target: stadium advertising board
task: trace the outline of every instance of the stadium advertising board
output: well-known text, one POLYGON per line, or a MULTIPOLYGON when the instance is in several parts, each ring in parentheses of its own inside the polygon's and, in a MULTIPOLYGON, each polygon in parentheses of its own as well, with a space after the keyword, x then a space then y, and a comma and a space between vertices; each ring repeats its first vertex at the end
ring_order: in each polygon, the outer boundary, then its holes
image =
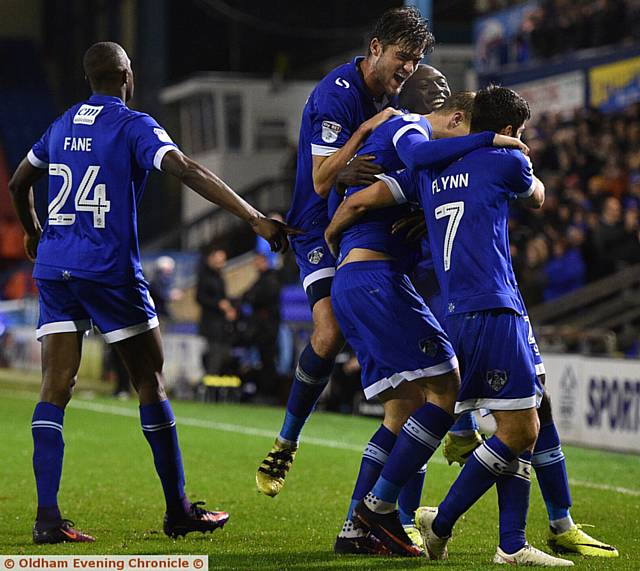
POLYGON ((570 113, 585 106, 585 77, 583 71, 576 71, 510 86, 528 101, 534 118, 543 113, 570 113))
POLYGON ((563 441, 571 443, 612 450, 640 452, 640 362, 572 356, 549 355, 543 358, 547 372, 546 381, 552 401, 555 421, 563 441))
POLYGON ((594 67, 589 70, 590 102, 591 106, 599 108, 606 112, 621 110, 631 104, 640 101, 640 56, 608 64, 594 67))

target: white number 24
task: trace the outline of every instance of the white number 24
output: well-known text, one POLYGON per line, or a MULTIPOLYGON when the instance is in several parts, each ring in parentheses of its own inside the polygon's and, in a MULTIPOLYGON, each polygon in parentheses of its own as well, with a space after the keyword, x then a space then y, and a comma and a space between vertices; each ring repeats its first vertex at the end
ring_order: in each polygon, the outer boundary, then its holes
MULTIPOLYGON (((101 166, 93 165, 88 167, 80 183, 75 196, 75 211, 93 212, 93 227, 98 228, 105 228, 105 221, 106 213, 110 211, 110 202, 106 197, 106 184, 94 185, 101 166), (93 188, 93 198, 88 197, 93 188)), ((48 221, 50 225, 67 226, 75 223, 76 213, 60 213, 70 195, 73 184, 72 172, 69 166, 64 164, 52 163, 49 167, 49 175, 54 176, 59 176, 63 178, 62 188, 49 204, 48 221)))
POLYGON ((435 209, 435 218, 440 219, 445 217, 449 218, 445 234, 444 247, 444 270, 449 272, 451 265, 451 257, 454 240, 461 220, 464 214, 464 202, 460 201, 456 201, 442 205, 435 209))

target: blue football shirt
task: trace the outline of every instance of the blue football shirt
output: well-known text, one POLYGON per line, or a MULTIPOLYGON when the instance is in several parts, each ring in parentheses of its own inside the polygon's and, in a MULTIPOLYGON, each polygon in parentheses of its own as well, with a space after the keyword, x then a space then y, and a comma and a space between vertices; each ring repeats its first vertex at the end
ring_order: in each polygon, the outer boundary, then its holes
POLYGON ((511 261, 508 232, 508 213, 510 200, 531 196, 534 188, 533 172, 529 159, 518 150, 489 148, 475 150, 441 170, 407 170, 391 176, 401 188, 406 199, 419 201, 424 210, 434 266, 446 305, 447 315, 500 308, 509 308, 521 314, 525 313, 511 261))
MULTIPOLYGON (((363 248, 388 254, 407 266, 406 271, 416 263, 419 258, 419 243, 407 244, 403 236, 393 235, 390 230, 394 222, 410 213, 412 206, 406 199, 399 185, 395 184, 393 178, 383 174, 377 176, 387 181, 396 199, 398 205, 368 212, 358 222, 344 232, 341 239, 338 263, 354 248, 363 248)), ((381 166, 385 174, 405 168, 399 156, 396 147, 400 138, 411 132, 425 141, 431 141, 432 131, 429 121, 423 116, 415 114, 405 114, 390 119, 373 131, 359 151, 357 155, 374 155, 373 162, 381 166)), ((365 188, 359 186, 346 188, 345 199, 365 188)), ((336 207, 331 204, 330 215, 334 214, 336 207)))
MULTIPOLYGON (((492 144, 494 134, 486 132, 468 136, 440 139, 432 142, 432 126, 426 117, 418 114, 408 113, 393 117, 380 126, 370 135, 358 154, 363 155, 373 155, 375 163, 380 165, 386 174, 404 168, 407 163, 424 167, 447 164, 473 150, 492 144)), ((367 213, 358 223, 344 233, 341 243, 341 257, 346 256, 352 248, 364 248, 387 253, 398 259, 407 257, 415 262, 419 257, 414 248, 408 247, 403 238, 390 233, 391 224, 409 212, 406 207, 395 206, 367 213)), ((384 174, 377 176, 386 181, 394 196, 398 205, 416 201, 407 199, 400 186, 394 183, 394 179, 384 174)), ((352 187, 347 189, 346 197, 359 191, 363 187, 352 187)))
POLYGON ((298 146, 296 179, 291 207, 287 216, 287 221, 290 225, 309 231, 313 230, 324 231, 328 224, 327 201, 319 196, 314 189, 312 173, 313 169, 312 156, 330 156, 341 148, 350 138, 360 125, 387 106, 387 101, 376 102, 371 94, 367 89, 358 69, 359 62, 365 58, 359 57, 348 63, 338 67, 325 76, 314 89, 307 100, 303 111, 298 146))
POLYGON ((137 233, 137 206, 141 198, 149 172, 153 168, 160 170, 161 160, 167 152, 177 148, 163 128, 150 116, 130 109, 117 97, 93 95, 87 101, 74 105, 53 123, 29 152, 27 158, 34 167, 49 169, 48 214, 38 248, 33 277, 54 280, 80 278, 116 285, 142 278, 137 233))

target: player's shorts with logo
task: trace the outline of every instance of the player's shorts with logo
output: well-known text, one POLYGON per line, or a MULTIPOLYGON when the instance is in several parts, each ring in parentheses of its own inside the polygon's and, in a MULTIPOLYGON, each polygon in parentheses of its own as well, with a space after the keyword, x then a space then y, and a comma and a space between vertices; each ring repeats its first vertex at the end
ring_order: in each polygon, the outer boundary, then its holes
POLYGON ((457 360, 451 344, 444 332, 412 285, 407 275, 395 269, 392 261, 366 261, 349 263, 337 270, 331 292, 334 312, 345 337, 355 352, 362 367, 361 379, 366 398, 370 399, 388 389, 397 387, 401 382, 445 374, 457 367, 457 360))
POLYGON ((35 279, 39 294, 39 305, 40 313, 36 335, 38 339, 52 333, 83 332, 90 330, 95 325, 107 343, 114 343, 142 333, 158 326, 158 320, 154 305, 148 290, 148 284, 143 280, 135 280, 125 285, 111 286, 83 279, 55 280, 35 279))
POLYGON ((446 330, 460 362, 462 382, 455 409, 456 413, 477 409, 498 410, 520 410, 539 406, 543 391, 543 387, 538 380, 533 350, 529 342, 529 320, 510 309, 491 310, 450 315, 446 317, 446 330))
POLYGON ((324 229, 319 230, 311 230, 302 235, 291 237, 291 245, 296 257, 296 261, 300 271, 300 277, 311 308, 319 300, 325 297, 329 297, 331 292, 331 285, 335 272, 336 260, 330 252, 324 238, 324 229))

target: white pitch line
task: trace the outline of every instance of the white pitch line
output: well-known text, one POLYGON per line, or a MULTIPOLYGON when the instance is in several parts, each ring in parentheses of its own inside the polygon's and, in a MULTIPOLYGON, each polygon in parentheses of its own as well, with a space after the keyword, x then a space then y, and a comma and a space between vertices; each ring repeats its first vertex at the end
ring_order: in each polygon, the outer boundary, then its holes
MULTIPOLYGON (((244 435, 262 437, 273 439, 275 431, 227 423, 223 423, 187 417, 176 416, 177 424, 244 435)), ((93 402, 80 399, 70 401, 69 407, 100 413, 132 418, 139 418, 139 411, 121 407, 93 402)), ((625 495, 640 497, 640 490, 574 479, 569 480, 570 485, 598 490, 614 492, 625 495)), ((313 437, 304 437, 304 443, 335 449, 362 452, 364 444, 358 445, 350 443, 313 437)), ((25 400, 33 400, 34 395, 30 393, 22 393, 0 389, 0 392, 9 397, 25 400)), ((445 464, 445 460, 438 456, 431 458, 430 463, 445 464)))

